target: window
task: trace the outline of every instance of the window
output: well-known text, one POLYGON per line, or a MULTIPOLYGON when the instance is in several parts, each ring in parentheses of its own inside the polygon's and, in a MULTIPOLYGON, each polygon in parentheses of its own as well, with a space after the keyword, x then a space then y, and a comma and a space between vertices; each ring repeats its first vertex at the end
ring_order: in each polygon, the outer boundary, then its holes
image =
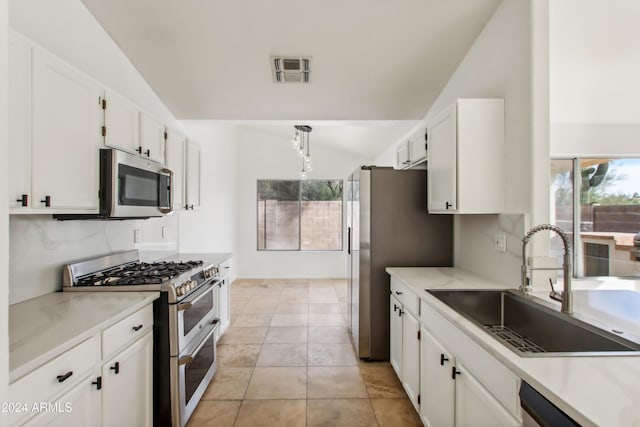
MULTIPOLYGON (((632 158, 617 159, 595 158, 578 158, 574 159, 555 159, 551 161, 551 217, 553 222, 567 232, 572 241, 574 276, 640 276, 640 262, 632 252, 634 236, 640 231, 640 159, 632 158)), ((553 238, 551 249, 556 256, 561 257, 562 253, 560 239, 553 238)))
POLYGON ((258 180, 257 185, 257 219, 258 251, 272 250, 321 251, 342 251, 343 210, 343 180, 258 180))

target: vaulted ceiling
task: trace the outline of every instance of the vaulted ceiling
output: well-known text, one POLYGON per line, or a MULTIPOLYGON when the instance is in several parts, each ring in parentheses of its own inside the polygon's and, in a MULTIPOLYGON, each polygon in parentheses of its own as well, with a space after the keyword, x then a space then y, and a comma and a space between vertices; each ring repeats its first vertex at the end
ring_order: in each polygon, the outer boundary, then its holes
POLYGON ((499 0, 234 0, 82 0, 172 112, 177 119, 230 120, 254 120, 408 121, 421 120, 499 3, 499 0), (275 84, 271 76, 270 55, 308 55, 312 57, 311 84, 275 84))

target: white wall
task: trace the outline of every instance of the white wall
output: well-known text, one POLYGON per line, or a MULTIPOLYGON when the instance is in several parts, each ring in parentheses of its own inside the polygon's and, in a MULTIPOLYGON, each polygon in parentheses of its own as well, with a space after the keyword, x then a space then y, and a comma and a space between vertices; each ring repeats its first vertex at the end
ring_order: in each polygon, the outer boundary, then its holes
MULTIPOLYGON (((0 204, 0 402, 8 402, 9 367, 8 310, 8 298, 9 288, 8 284, 9 256, 8 244, 9 246, 8 213, 6 204, 0 204)), ((0 169, 4 175, 0 181, 0 200, 8 200, 7 176, 8 162, 7 104, 8 82, 7 52, 8 42, 7 36, 8 26, 8 4, 6 0, 0 0, 0 169)), ((1 420, 0 424, 5 424, 1 420)))
MULTIPOLYGON (((236 237, 237 273, 239 278, 320 278, 325 277, 340 278, 347 277, 346 232, 343 238, 343 251, 328 252, 266 251, 257 251, 257 179, 297 179, 301 164, 300 159, 291 147, 289 139, 284 139, 254 130, 240 127, 237 134, 237 144, 236 237)), ((310 174, 309 179, 347 179, 348 175, 360 164, 369 162, 340 153, 326 150, 313 144, 313 133, 311 133, 311 142, 313 165, 314 171, 310 174)))
POLYGON ((637 41, 640 37, 640 2, 633 0, 561 0, 550 2, 550 65, 551 145, 550 152, 552 156, 640 156, 640 110, 637 103, 640 98, 640 86, 637 79, 640 74, 640 51, 637 46, 637 41))
POLYGON ((181 122, 178 127, 201 146, 201 206, 193 210, 177 212, 180 218, 179 227, 179 246, 180 252, 236 252, 234 248, 236 220, 235 215, 236 189, 236 127, 229 125, 216 125, 193 122, 181 122))
MULTIPOLYGON (((503 283, 511 283, 518 280, 519 276, 521 248, 518 241, 523 235, 527 219, 531 204, 532 108, 531 57, 531 19, 530 2, 518 0, 504 0, 494 14, 476 40, 425 117, 426 123, 458 98, 505 98, 505 174, 507 178, 504 183, 506 215, 468 215, 456 216, 454 224, 455 246, 454 262, 457 266, 503 283), (493 250, 493 237, 494 233, 507 233, 508 253, 501 253, 493 250)), ((388 150, 376 159, 376 164, 392 164, 395 150, 388 150)))
MULTIPOLYGON (((47 215, 17 216, 13 215, 10 220, 9 279, 9 303, 14 303, 58 290, 61 285, 61 268, 63 264, 84 258, 137 247, 143 250, 159 250, 176 251, 178 238, 178 215, 157 219, 107 222, 101 221, 79 221, 57 222, 47 215), (133 244, 133 228, 142 229, 142 243, 138 245, 133 244), (161 237, 162 226, 167 226, 168 235, 165 239, 161 237)), ((9 0, 9 23, 11 27, 109 87, 135 102, 142 108, 169 125, 173 124, 174 119, 161 101, 134 67, 79 0, 9 0)))

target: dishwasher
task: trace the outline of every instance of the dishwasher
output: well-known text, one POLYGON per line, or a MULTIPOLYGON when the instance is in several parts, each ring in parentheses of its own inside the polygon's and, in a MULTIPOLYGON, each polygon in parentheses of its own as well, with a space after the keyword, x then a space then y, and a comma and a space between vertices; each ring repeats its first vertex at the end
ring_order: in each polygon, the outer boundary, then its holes
POLYGON ((523 419, 523 427, 568 427, 581 426, 575 421, 543 396, 526 382, 521 381, 520 396, 523 419))

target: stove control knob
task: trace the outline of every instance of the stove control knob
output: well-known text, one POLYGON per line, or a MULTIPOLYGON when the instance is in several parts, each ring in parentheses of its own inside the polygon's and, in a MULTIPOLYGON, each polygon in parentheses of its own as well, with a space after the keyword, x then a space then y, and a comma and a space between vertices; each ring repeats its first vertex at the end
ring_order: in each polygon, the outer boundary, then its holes
POLYGON ((190 289, 194 289, 197 285, 197 281, 193 280, 190 283, 190 289))
POLYGON ((181 286, 177 286, 176 289, 176 295, 178 296, 182 296, 182 288, 181 286))

